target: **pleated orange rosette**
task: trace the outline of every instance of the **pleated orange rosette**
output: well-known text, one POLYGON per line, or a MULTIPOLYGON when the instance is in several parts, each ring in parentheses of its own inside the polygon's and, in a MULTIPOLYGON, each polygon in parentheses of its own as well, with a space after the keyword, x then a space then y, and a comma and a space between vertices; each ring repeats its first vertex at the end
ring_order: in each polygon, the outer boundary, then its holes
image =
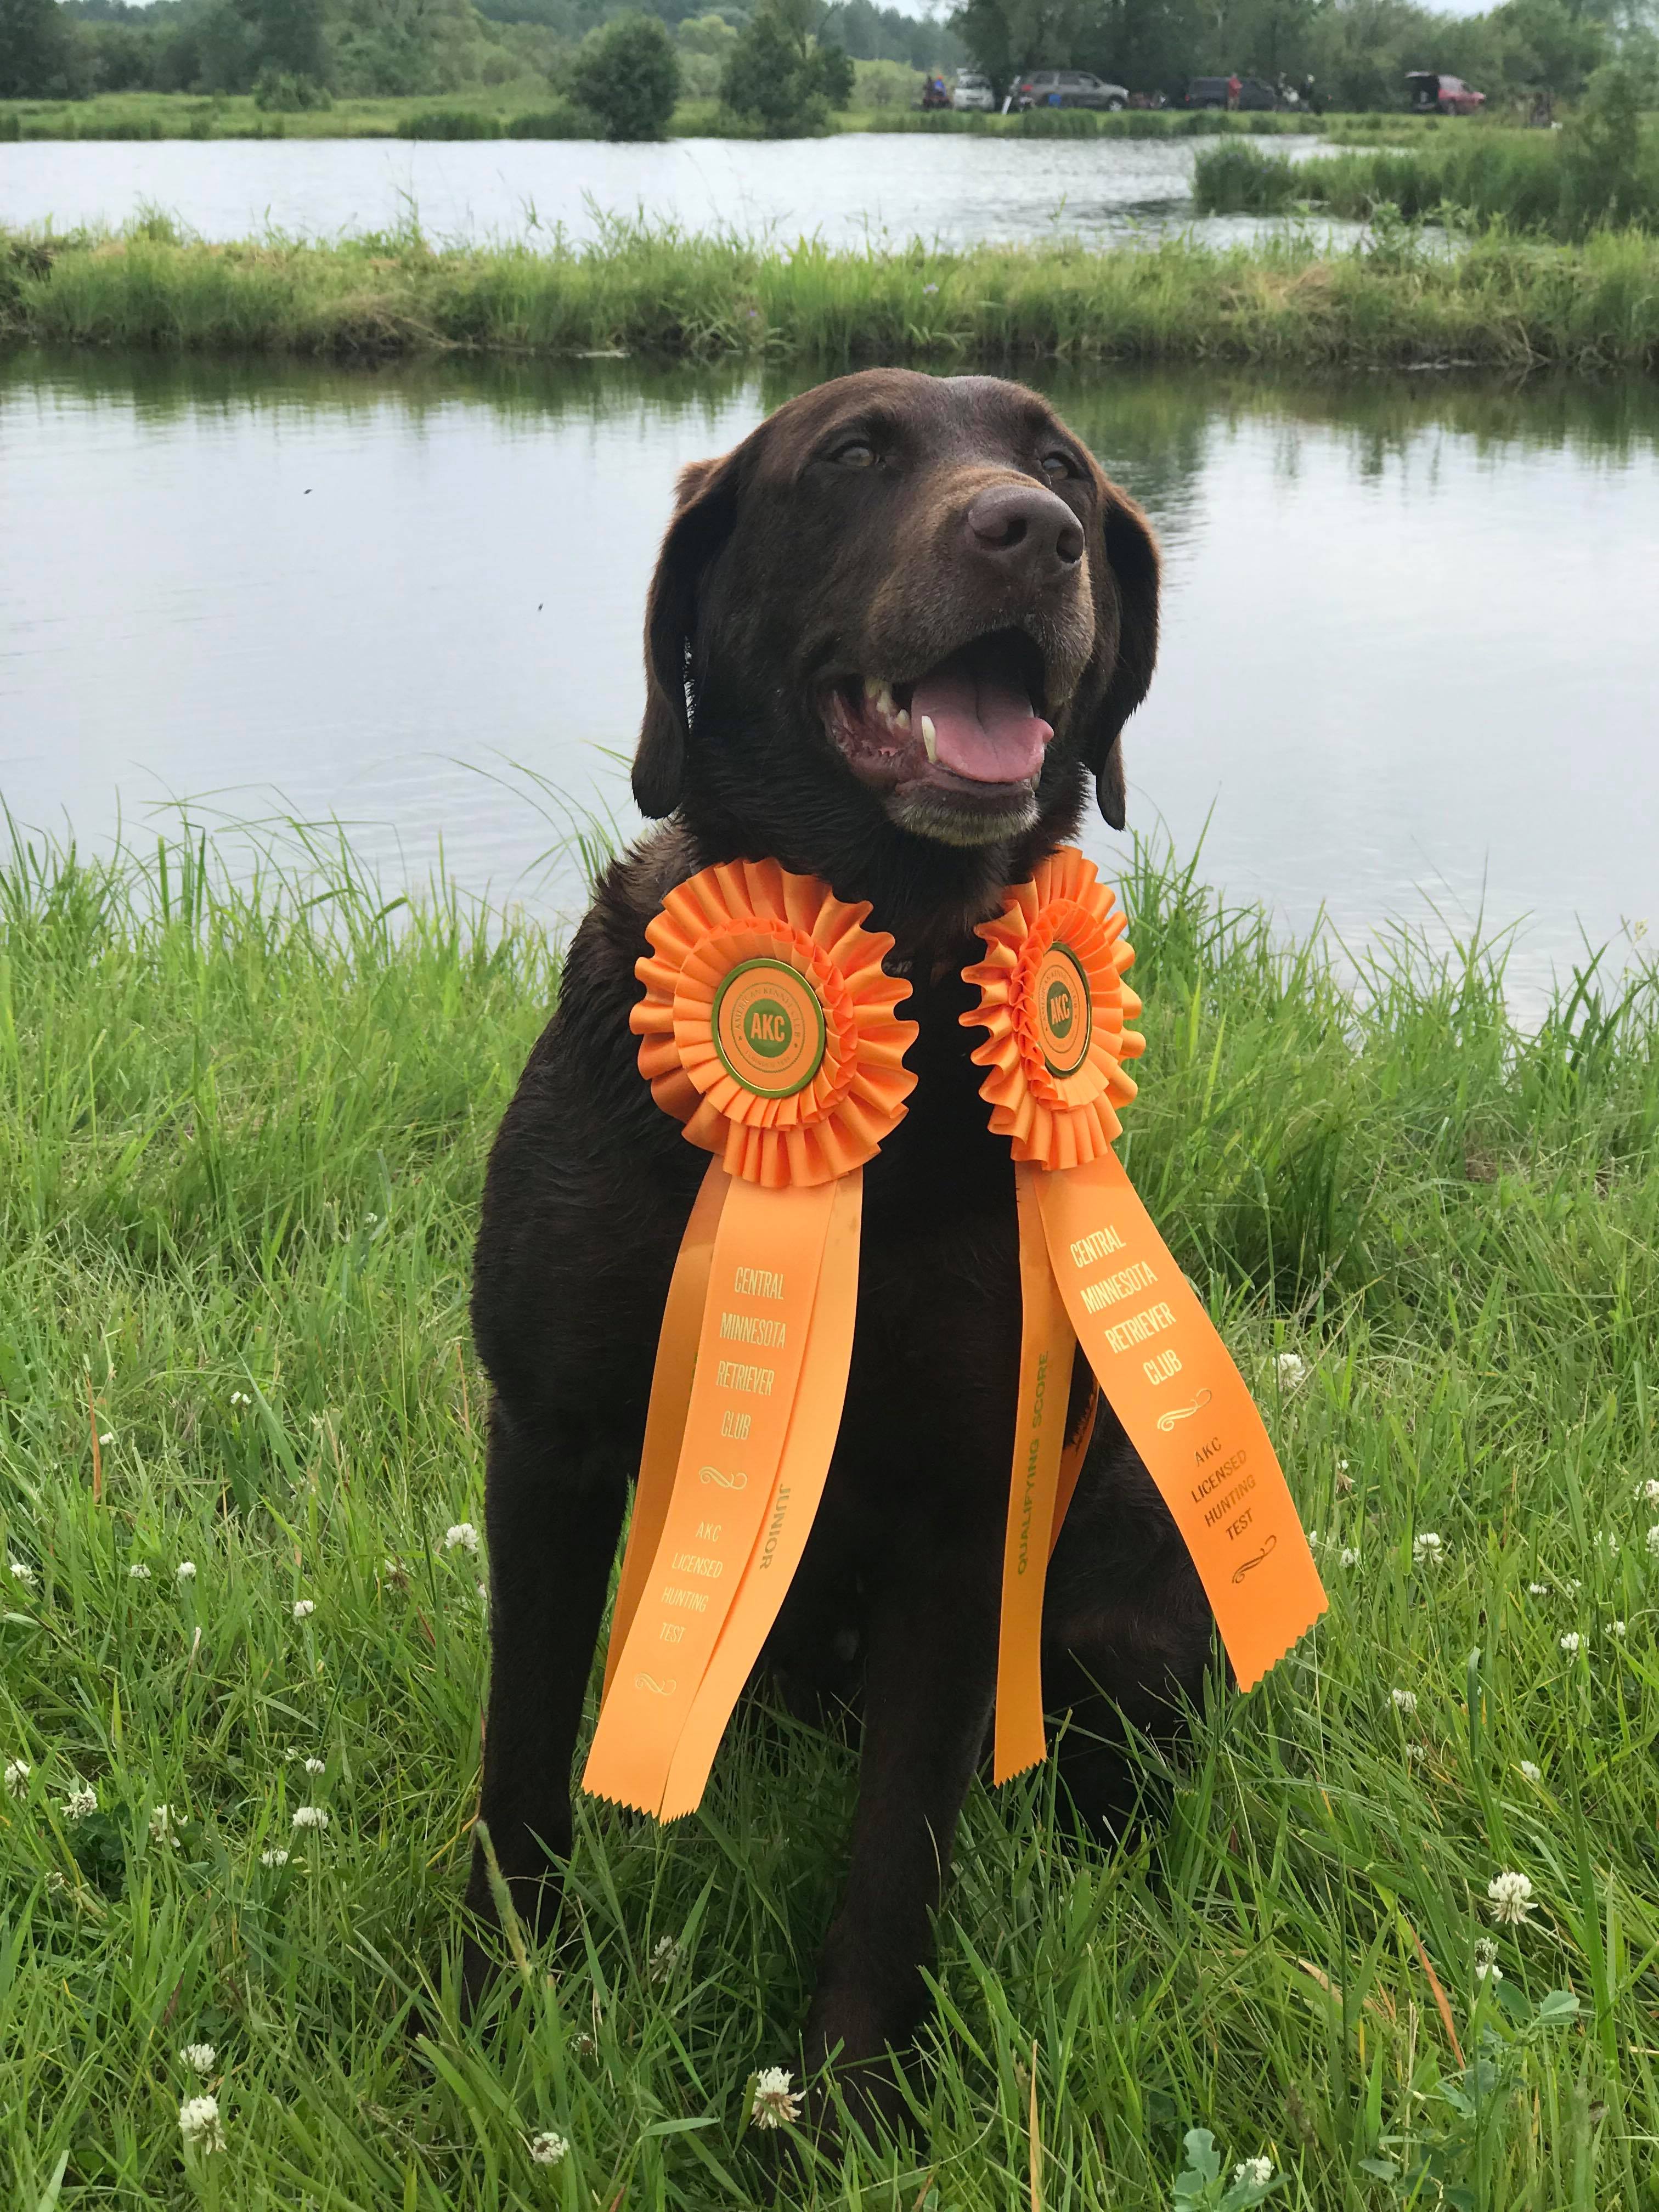
POLYGON ((1124 1025, 1142 1012, 1142 1002, 1123 980, 1134 958, 1123 917, 1090 860, 1072 848, 1064 848, 1038 866, 1032 881, 1009 889, 1002 915, 976 928, 987 948, 985 959, 964 969, 964 980, 981 986, 980 1006, 962 1019, 990 1032, 971 1057, 988 1072, 981 1093, 992 1106, 992 1132, 1010 1136, 1014 1158, 1050 1169, 1076 1167, 1103 1156, 1121 1131, 1115 1109, 1131 1102, 1138 1088, 1123 1065, 1145 1052, 1145 1038, 1124 1025))
POLYGON ((1125 979, 1134 957, 1112 896, 1082 854, 1064 848, 1006 893, 1002 914, 978 927, 986 957, 963 971, 981 998, 962 1021, 988 1032, 972 1058, 988 1071, 981 1086, 994 1133, 1009 1137, 1016 1165, 1023 1311, 1019 1407, 1006 1544, 994 1774, 999 1782, 1044 1756, 1040 1657, 1043 1576, 1079 1473, 1079 1453, 1062 1464, 1062 1422, 1077 1346, 1159 1489, 1194 1560, 1240 1686, 1249 1690, 1325 1610, 1326 1599, 1284 1476, 1249 1390, 1200 1300, 1152 1223, 1112 1148, 1122 1128, 1116 1112, 1137 1094, 1124 1063, 1142 1055, 1145 1038, 1127 1026, 1143 1009, 1125 979))
POLYGON ((766 860, 710 866, 671 891, 646 930, 652 951, 635 964, 646 993, 630 1015, 642 1072, 659 1105, 684 1122, 686 1139, 714 1155, 685 1231, 665 1307, 628 1544, 614 1611, 599 1721, 583 1778, 586 1790, 671 1820, 696 1807, 723 1729, 799 1564, 821 1497, 844 1401, 856 1307, 863 1168, 902 1116, 915 1079, 902 1064, 917 1028, 894 1013, 910 988, 882 969, 893 939, 863 927, 870 908, 838 900, 828 886, 766 860))
POLYGON ((772 860, 711 866, 672 891, 646 931, 653 952, 635 965, 646 994, 629 1018, 641 1041, 638 1061, 659 1104, 684 1122, 687 1139, 721 1156, 727 1174, 773 1188, 829 1182, 870 1160, 901 1117, 915 1079, 902 1064, 917 1029, 893 1012, 910 988, 882 969, 893 939, 863 927, 871 908, 841 901, 821 882, 787 872, 772 860), (769 1019, 778 1036, 755 1034, 769 1019))

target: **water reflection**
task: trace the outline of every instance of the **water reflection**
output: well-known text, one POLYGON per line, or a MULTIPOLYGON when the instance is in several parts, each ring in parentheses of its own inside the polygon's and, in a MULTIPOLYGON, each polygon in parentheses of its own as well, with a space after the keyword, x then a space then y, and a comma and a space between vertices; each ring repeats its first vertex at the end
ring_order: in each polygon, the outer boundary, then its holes
MULTIPOLYGON (((638 710, 640 610, 678 466, 733 442, 800 379, 622 363, 437 362, 380 372, 80 355, 0 364, 0 794, 23 821, 70 820, 86 836, 177 795, 235 814, 283 803, 308 817, 345 816, 387 871, 421 873, 441 851, 462 883, 560 910, 576 895, 568 869, 540 866, 553 830, 497 779, 509 761, 628 818, 615 756, 629 749, 638 710)), ((1164 646, 1152 696, 1128 733, 1133 818, 1206 845, 1206 872, 1304 927, 1322 910, 1352 939, 1401 914, 1445 932, 1530 916, 1513 974, 1523 996, 1626 917, 1659 918, 1659 875, 1644 823, 1659 813, 1650 610, 1659 600, 1659 400, 1652 386, 1504 386, 1413 377, 1293 386, 1223 376, 1047 370, 1040 376, 1068 420, 1155 519, 1169 564, 1164 646)))

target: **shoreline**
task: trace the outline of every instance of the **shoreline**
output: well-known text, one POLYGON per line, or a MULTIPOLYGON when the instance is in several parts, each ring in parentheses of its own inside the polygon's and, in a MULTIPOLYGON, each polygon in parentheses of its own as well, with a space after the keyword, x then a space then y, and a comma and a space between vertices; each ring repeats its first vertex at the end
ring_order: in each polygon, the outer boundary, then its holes
MULTIPOLYGON (((343 97, 325 108, 291 112, 261 110, 251 94, 104 94, 85 100, 0 101, 0 143, 374 138, 598 140, 591 121, 548 86, 521 82, 498 90, 386 97, 343 97)), ((848 109, 834 113, 814 137, 864 132, 1079 138, 1267 138, 1346 133, 1414 137, 1425 126, 1408 116, 1322 117, 1292 112, 1235 114, 1216 110, 1035 111, 1024 114, 936 112, 891 106, 848 109)), ((764 135, 709 99, 680 100, 666 133, 668 138, 716 137, 763 141, 764 135)))
POLYGON ((417 232, 315 243, 276 239, 215 244, 183 236, 166 217, 151 217, 118 235, 0 232, 0 345, 118 347, 177 354, 263 354, 367 362, 459 351, 534 358, 634 355, 658 362, 784 361, 935 366, 1045 361, 1228 362, 1326 370, 1468 368, 1509 374, 1551 369, 1590 377, 1659 371, 1659 239, 1638 231, 1601 234, 1577 246, 1480 236, 1450 257, 1390 239, 1382 249, 1322 250, 1295 234, 1262 246, 1216 249, 1176 239, 1150 250, 1091 251, 1079 245, 841 253, 805 242, 792 252, 634 225, 590 247, 432 248, 417 232))

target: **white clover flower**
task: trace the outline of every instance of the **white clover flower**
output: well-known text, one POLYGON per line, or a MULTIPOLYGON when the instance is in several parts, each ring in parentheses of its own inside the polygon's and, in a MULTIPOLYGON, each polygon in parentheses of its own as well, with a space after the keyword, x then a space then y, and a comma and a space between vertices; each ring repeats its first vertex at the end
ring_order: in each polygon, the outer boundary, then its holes
POLYGON ((201 2155, 210 2155, 224 2149, 224 2137, 217 2100, 210 2094, 184 2100, 179 2110, 179 2126, 186 2145, 201 2155))
POLYGON ((569 2038, 569 2048, 577 2057, 590 2058, 596 2055, 597 2046, 594 2036, 585 2031, 577 2031, 569 2038))
POLYGON ((1395 1686, 1390 1692, 1392 1701, 1396 1709, 1403 1714, 1408 1716, 1415 1713, 1419 1701, 1416 1694, 1409 1690, 1395 1686))
POLYGON ((1530 1784, 1536 1784, 1541 1781, 1541 1770, 1538 1764, 1530 1760, 1523 1759, 1519 1762, 1519 1771, 1524 1780, 1530 1784))
POLYGON ((111 1431, 103 1432, 99 1437, 100 1447, 111 1445, 116 1441, 115 1433, 111 1431))
POLYGON ((273 1847, 262 1850, 260 1856, 260 1865, 268 1868, 280 1868, 289 1864, 290 1855, 287 1848, 273 1847))
POLYGON ((480 1602, 487 1608, 489 1604, 489 1590, 487 1583, 481 1580, 476 1585, 477 1594, 480 1602))
POLYGON ((565 2137, 553 2130, 541 2130, 529 2139, 530 2155, 535 2163, 551 2166, 561 2165, 569 2152, 569 2143, 565 2137))
POLYGON ((54 1869, 48 1870, 46 1879, 46 1889, 49 1895, 58 1896, 65 1893, 68 1885, 65 1876, 61 1870, 54 1869))
POLYGON ((301 1599, 295 1601, 292 1606, 292 1617, 296 1622, 304 1620, 315 1613, 315 1601, 309 1599, 301 1599))
POLYGON ((28 1563, 9 1556, 8 1565, 10 1574, 22 1587, 28 1589, 35 1588, 38 1577, 35 1568, 28 1563))
POLYGON ((1637 1498, 1650 1504, 1659 1504, 1659 1479, 1650 1479, 1637 1485, 1635 1493, 1637 1498))
POLYGON ((1300 1355, 1293 1352, 1285 1352, 1278 1355, 1276 1361, 1277 1374, 1281 1386, 1287 1389, 1296 1389, 1305 1380, 1308 1371, 1307 1364, 1300 1355))
POLYGON ((95 1789, 89 1785, 82 1785, 70 1793, 64 1802, 64 1813, 66 1819, 76 1821, 86 1819, 98 1810, 98 1802, 95 1789))
POLYGON ((1623 1640, 1626 1635, 1626 1623, 1621 1620, 1614 1620, 1610 1626, 1610 1633, 1614 1638, 1623 1640))
POLYGON ((21 1759, 8 1761, 3 1772, 3 1781, 7 1794, 14 1797, 21 1797, 27 1793, 32 1770, 31 1763, 21 1759))
POLYGON ((183 2047, 178 2054, 186 2068, 203 2076, 211 2075, 216 2062, 216 2051, 210 2043, 192 2043, 183 2047))
POLYGON ((310 1805, 297 1807, 292 1815, 291 1825, 295 1830, 307 1829, 324 1831, 330 1826, 330 1814, 325 1808, 310 1805))
POLYGON ((147 1580, 151 1578, 152 1571, 149 1565, 142 1563, 136 1563, 129 1565, 127 1571, 128 1578, 135 1580, 147 1580))
POLYGON ((309 1775, 315 1776, 323 1774, 325 1771, 326 1762, 322 1759, 313 1756, 306 1759, 304 1762, 304 1771, 309 1775))
POLYGON ((1437 1532, 1421 1532, 1414 1537, 1413 1551, 1413 1565, 1437 1566, 1443 1563, 1444 1551, 1442 1537, 1437 1532))
POLYGON ((1597 1540, 1599 1545, 1605 1549, 1609 1557, 1616 1557, 1620 1551, 1620 1540, 1614 1532, 1604 1530, 1599 1533, 1597 1540))
POLYGON ((1654 1525, 1648 1529, 1645 1539, 1646 1547, 1650 1554, 1659 1558, 1659 1525, 1654 1525))
POLYGON ((1474 1948, 1474 1966, 1477 1980, 1496 1983, 1504 1978, 1498 1964, 1498 1946, 1493 1939, 1483 1937, 1476 1940, 1474 1948))
POLYGON ((660 1984, 671 1979, 681 1960, 681 1946, 673 1939, 665 1936, 659 1939, 653 1949, 648 1963, 648 1975, 653 1984, 660 1984))
POLYGON ((790 2070, 777 2067, 761 2069, 756 2076, 750 2112, 748 2117, 750 2125, 762 2129, 775 2129, 799 2119, 802 2102, 800 2093, 792 2091, 793 2075, 790 2070))
POLYGON ((1409 1741, 1405 1746, 1405 1756, 1409 1763, 1413 1763, 1428 1755, 1428 1747, 1421 1742, 1409 1741))
POLYGON ((1526 1922, 1533 1910, 1531 1881, 1525 1874, 1514 1871, 1499 1871, 1488 1884, 1489 1909, 1495 1922, 1500 1924, 1520 1925, 1526 1922))
POLYGON ((477 1554, 479 1546, 478 1530, 471 1523, 464 1522, 449 1527, 446 1531, 444 1545, 446 1550, 463 1548, 471 1554, 477 1554))
POLYGON ((167 1803, 158 1803, 152 1809, 148 1821, 150 1838, 158 1845, 170 1846, 174 1851, 182 1849, 180 1839, 173 1831, 177 1815, 167 1803))
POLYGON ((1580 1649, 1582 1638, 1577 1632, 1568 1632, 1559 1638, 1559 1648, 1570 1656, 1575 1655, 1580 1649))
POLYGON ((1361 1554, 1358 1547, 1344 1547, 1340 1553, 1340 1563, 1343 1568, 1352 1568, 1359 1563, 1361 1554))
POLYGON ((1536 1597, 1547 1597, 1551 1593, 1549 1584, 1534 1581, 1528 1584, 1528 1595, 1536 1597))
POLYGON ((197 1577, 198 1570, 195 1563, 188 1559, 179 1562, 175 1571, 175 1578, 181 1583, 193 1581, 197 1577))
POLYGON ((232 1391, 229 1402, 232 1407, 241 1405, 252 1405, 252 1400, 249 1394, 240 1391, 232 1391))
POLYGON ((1239 2162, 1234 2168, 1233 2181, 1235 2185, 1248 2184, 1263 2187, 1271 2180, 1274 2170, 1272 2160, 1265 2156, 1256 2156, 1239 2162))
POLYGON ((1570 1596, 1577 1595, 1582 1589, 1582 1582, 1577 1578, 1568 1577, 1564 1582, 1563 1587, 1565 1593, 1570 1596))

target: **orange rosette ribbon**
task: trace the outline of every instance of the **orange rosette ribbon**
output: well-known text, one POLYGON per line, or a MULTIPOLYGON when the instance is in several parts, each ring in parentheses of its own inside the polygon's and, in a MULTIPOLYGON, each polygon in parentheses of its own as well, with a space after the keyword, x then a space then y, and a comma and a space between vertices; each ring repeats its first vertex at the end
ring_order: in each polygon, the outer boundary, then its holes
POLYGON ((769 860, 712 866, 672 890, 646 931, 653 955, 636 963, 646 995, 630 1014, 630 1026, 642 1039, 638 1061, 659 1106, 684 1122, 687 1139, 721 1156, 726 1173, 773 1188, 815 1186, 845 1176, 873 1157, 900 1117, 915 1079, 902 1064, 917 1028, 893 1013, 910 987, 887 976, 881 965, 894 940, 863 927, 870 906, 842 902, 816 879, 791 874, 769 860))
POLYGON ((1327 1601, 1283 1474, 1249 1390, 1200 1301, 1161 1238, 1112 1148, 1122 1128, 1116 1112, 1137 1094, 1123 1063, 1142 1054, 1145 1039, 1127 1025, 1142 1009, 1125 979, 1134 957, 1112 896, 1083 854, 1067 848, 1038 866, 1031 881, 1007 890, 1001 915, 978 926, 986 957, 963 972, 981 995, 963 1022, 988 1032, 975 1052, 994 1133, 1009 1136, 1016 1165, 1023 1315, 1018 1411, 1005 1552, 994 1773, 1000 1782, 1044 1757, 1040 1644, 1044 1578, 1088 1443, 1062 1436, 1074 1352, 1079 1345, 1123 1429, 1157 1484, 1194 1560, 1241 1688, 1249 1689, 1324 1611, 1327 1601))
POLYGON ((910 988, 882 969, 893 939, 864 927, 870 908, 838 900, 827 885, 765 860, 708 867, 671 891, 646 930, 652 952, 635 964, 646 993, 631 1013, 641 1073, 689 1141, 714 1154, 676 1258, 660 1333, 630 1528, 613 1616, 600 1717, 582 1782, 586 1790, 671 1820, 699 1803, 720 1736, 799 1565, 822 1493, 844 1401, 856 1309, 863 1167, 902 1115, 915 1079, 902 1064, 917 1029, 894 1012, 910 988))

